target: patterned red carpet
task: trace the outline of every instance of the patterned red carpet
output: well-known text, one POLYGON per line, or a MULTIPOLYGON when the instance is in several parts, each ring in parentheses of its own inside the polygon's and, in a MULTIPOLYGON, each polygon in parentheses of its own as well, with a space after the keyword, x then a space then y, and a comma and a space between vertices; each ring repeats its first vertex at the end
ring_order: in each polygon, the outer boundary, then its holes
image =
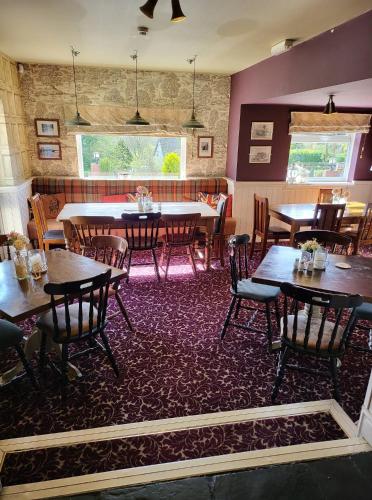
MULTIPOLYGON (((135 328, 135 333, 128 332, 121 316, 117 316, 108 329, 112 348, 122 375, 117 379, 102 352, 97 351, 79 359, 77 363, 83 374, 83 378, 71 384, 66 406, 61 405, 58 380, 51 370, 45 378, 43 391, 36 392, 25 378, 1 389, 0 416, 0 439, 6 438, 87 428, 187 415, 270 405, 270 395, 275 376, 276 356, 267 352, 266 336, 231 328, 222 342, 219 336, 230 301, 228 268, 222 269, 217 263, 211 272, 200 271, 195 279, 187 262, 181 258, 173 260, 169 281, 158 283, 154 276, 153 268, 140 266, 133 268, 133 277, 121 293, 135 328)), ((340 374, 342 405, 354 421, 358 418, 372 364, 372 356, 351 350, 344 357, 340 374)), ((332 398, 330 379, 290 371, 285 377, 277 403, 288 403, 332 398)), ((1 370, 11 366, 15 360, 7 355, 0 360, 1 370)), ((259 328, 265 326, 263 314, 257 313, 254 322, 259 328)), ((356 341, 366 344, 365 333, 356 332, 356 341)), ((31 320, 24 323, 25 331, 30 331, 31 320)))

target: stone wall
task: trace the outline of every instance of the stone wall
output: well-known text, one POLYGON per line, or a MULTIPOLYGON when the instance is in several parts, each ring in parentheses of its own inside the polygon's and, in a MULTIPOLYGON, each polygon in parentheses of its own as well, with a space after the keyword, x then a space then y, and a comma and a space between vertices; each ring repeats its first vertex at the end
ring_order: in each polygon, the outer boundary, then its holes
POLYGON ((0 186, 7 186, 15 185, 30 176, 30 171, 28 159, 28 149, 25 124, 25 118, 22 103, 17 67, 16 63, 5 55, 0 53, 0 186))
MULTIPOLYGON (((77 70, 80 115, 90 121, 93 126, 84 128, 85 133, 101 133, 130 134, 147 133, 158 135, 187 136, 187 149, 186 168, 187 176, 225 176, 230 85, 230 77, 220 75, 202 74, 197 76, 196 91, 196 106, 197 118, 207 127, 192 134, 179 126, 190 117, 192 102, 192 73, 152 72, 139 72, 139 94, 141 115, 152 123, 151 127, 132 127, 124 126, 125 121, 133 116, 135 109, 135 75, 133 71, 119 68, 87 67, 79 66, 77 70), (197 135, 214 136, 214 157, 210 159, 197 159, 197 135)), ((24 64, 25 71, 21 79, 21 84, 27 123, 27 132, 30 148, 31 175, 56 175, 75 176, 79 175, 75 134, 82 132, 76 128, 64 126, 65 120, 73 117, 75 113, 72 74, 71 66, 31 64, 24 64), (56 118, 60 120, 61 135, 59 139, 62 149, 62 160, 38 160, 37 151, 37 142, 41 140, 35 136, 34 118, 56 118)))

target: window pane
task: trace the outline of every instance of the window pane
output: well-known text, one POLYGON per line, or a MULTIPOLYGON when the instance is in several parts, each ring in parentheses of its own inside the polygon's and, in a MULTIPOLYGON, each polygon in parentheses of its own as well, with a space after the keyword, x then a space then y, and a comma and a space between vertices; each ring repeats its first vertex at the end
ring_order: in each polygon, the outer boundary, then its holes
POLYGON ((142 177, 157 177, 161 176, 172 177, 180 177, 184 167, 182 160, 185 155, 182 153, 186 143, 186 138, 180 137, 128 136, 105 135, 82 135, 77 138, 80 151, 81 169, 84 177, 93 177, 97 176, 116 177, 126 175, 142 177))
POLYGON ((352 150, 354 142, 354 134, 293 134, 292 137, 289 157, 287 179, 289 182, 324 181, 342 181, 347 180, 352 150))

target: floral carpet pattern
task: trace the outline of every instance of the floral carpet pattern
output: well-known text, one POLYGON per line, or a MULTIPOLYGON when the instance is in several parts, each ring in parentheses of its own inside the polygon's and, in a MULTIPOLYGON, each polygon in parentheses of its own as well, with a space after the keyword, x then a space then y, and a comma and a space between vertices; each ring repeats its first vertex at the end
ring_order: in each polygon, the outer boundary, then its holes
MULTIPOLYGON (((175 257, 172 261, 168 281, 157 282, 152 265, 133 267, 129 284, 123 283, 122 298, 135 329, 133 333, 128 330, 121 314, 111 321, 107 330, 111 346, 120 370, 120 378, 116 378, 104 354, 99 349, 75 361, 84 376, 70 384, 66 405, 61 403, 58 377, 51 369, 42 381, 42 391, 34 390, 26 377, 0 389, 0 439, 89 428, 149 420, 265 406, 272 404, 270 398, 276 370, 276 354, 268 353, 266 336, 230 327, 222 342, 220 334, 230 301, 229 267, 222 268, 218 262, 210 272, 204 272, 199 263, 197 277, 193 275, 187 259, 175 257)), ((372 366, 372 355, 349 349, 344 358, 340 372, 341 405, 354 421, 358 419, 372 366)), ((287 371, 277 400, 278 404, 327 399, 332 397, 331 379, 293 371, 287 371)), ((0 359, 1 370, 11 367, 16 359, 8 353, 2 353, 0 359)), ((265 316, 257 311, 252 324, 256 328, 265 329, 265 316)), ((366 346, 366 332, 356 329, 353 341, 366 346)), ((26 333, 30 332, 33 322, 28 320, 22 324, 26 333)), ((258 252, 251 265, 252 272, 257 264, 258 252)), ((110 302, 110 310, 118 310, 116 302, 110 302)), ((267 441, 275 445, 275 437, 267 441)))

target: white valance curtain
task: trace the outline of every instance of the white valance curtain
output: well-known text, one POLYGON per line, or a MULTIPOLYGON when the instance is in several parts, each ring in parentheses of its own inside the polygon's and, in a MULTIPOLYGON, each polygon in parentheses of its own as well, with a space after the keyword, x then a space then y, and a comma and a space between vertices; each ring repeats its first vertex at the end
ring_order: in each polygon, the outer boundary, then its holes
POLYGON ((311 133, 368 133, 370 129, 371 114, 343 113, 324 114, 320 112, 291 112, 291 122, 289 126, 289 134, 306 132, 311 133))

